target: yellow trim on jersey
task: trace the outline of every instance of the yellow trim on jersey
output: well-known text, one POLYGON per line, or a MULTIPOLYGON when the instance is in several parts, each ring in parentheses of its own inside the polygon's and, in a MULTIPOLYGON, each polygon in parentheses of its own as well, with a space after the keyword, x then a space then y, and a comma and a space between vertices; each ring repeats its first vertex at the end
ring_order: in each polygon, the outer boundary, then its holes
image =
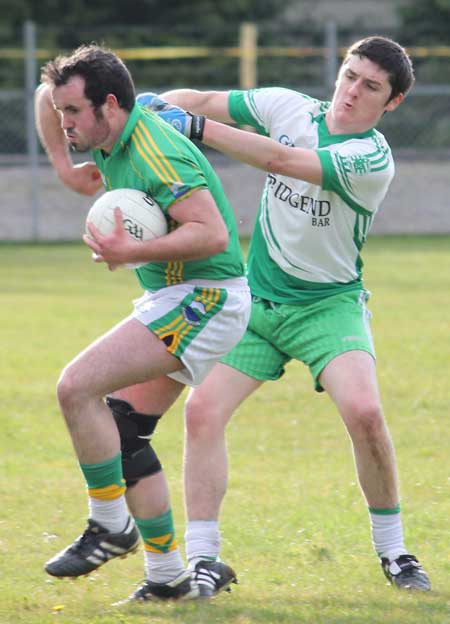
POLYGON ((205 182, 205 186, 199 185, 197 186, 192 188, 188 191, 182 195, 176 198, 172 205, 185 199, 191 196, 195 191, 199 190, 203 190, 207 188, 205 182))
POLYGON ((177 283, 181 283, 183 280, 183 274, 184 262, 179 260, 175 261, 168 261, 165 271, 166 285, 172 285, 177 283))
MULTIPOLYGON (((145 108, 142 112, 143 115, 152 118, 153 123, 157 123, 160 131, 171 144, 174 149, 182 156, 183 160, 186 160, 186 153, 184 149, 184 145, 178 140, 175 141, 173 138, 180 134, 179 131, 175 131, 175 135, 171 130, 173 129, 170 124, 163 120, 158 114, 153 111, 149 109, 145 108), (153 118, 156 116, 156 119, 153 118)), ((190 162, 191 166, 199 171, 203 174, 203 172, 199 166, 195 161, 190 162)))
MULTIPOLYGON (((153 164, 149 157, 145 152, 144 148, 139 144, 139 140, 144 144, 144 140, 142 136, 136 128, 136 132, 133 133, 131 137, 136 149, 141 156, 157 176, 166 186, 170 187, 173 180, 167 178, 165 172, 159 170, 157 165, 161 163, 153 164)), ((156 156, 150 155, 154 158, 156 156)))
POLYGON ((136 127, 136 131, 138 131, 138 127, 145 135, 150 145, 149 149, 154 148, 152 149, 158 154, 161 161, 161 165, 164 163, 169 173, 171 172, 175 180, 181 183, 182 181, 181 179, 167 158, 156 143, 150 133, 148 129, 145 125, 142 120, 139 120, 136 127))
POLYGON ((113 500, 118 498, 124 494, 126 490, 126 486, 120 486, 116 484, 114 484, 101 488, 88 488, 88 493, 91 498, 102 500, 113 500))

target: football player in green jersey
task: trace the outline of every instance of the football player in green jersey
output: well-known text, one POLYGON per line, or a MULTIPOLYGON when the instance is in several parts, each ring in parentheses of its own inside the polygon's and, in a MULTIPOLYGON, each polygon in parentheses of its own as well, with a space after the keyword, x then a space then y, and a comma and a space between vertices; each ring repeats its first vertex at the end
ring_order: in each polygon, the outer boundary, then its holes
MULTIPOLYGON (((189 448, 197 448, 197 455, 206 457, 208 447, 219 448, 221 432, 237 407, 265 381, 278 379, 291 358, 308 365, 317 391, 326 391, 334 402, 350 435, 359 481, 368 506, 374 546, 386 576, 396 587, 429 591, 430 582, 422 567, 404 545, 394 447, 384 418, 376 379, 375 354, 369 325, 370 315, 365 305, 370 294, 363 288, 361 251, 372 221, 395 173, 392 155, 385 137, 374 128, 384 114, 396 110, 415 81, 412 64, 403 47, 386 37, 372 36, 352 44, 340 68, 331 102, 321 101, 288 89, 272 88, 225 92, 201 92, 187 89, 171 91, 159 96, 170 104, 207 117, 203 132, 203 142, 237 159, 269 172, 263 193, 249 251, 248 276, 253 298, 251 321, 243 339, 213 370, 187 403, 187 436, 189 448), (252 126, 259 135, 242 131, 210 120, 252 126), (213 446, 205 432, 209 431, 216 430, 216 442, 213 446)), ((191 511, 201 507, 204 518, 209 505, 211 519, 216 519, 226 481, 226 469, 208 475, 209 483, 202 502, 195 491, 186 490, 191 511)), ((191 484, 203 477, 191 474, 191 484)), ((226 467, 225 450, 221 460, 226 467)), ((201 463, 193 469, 202 470, 201 463)))
POLYGON ((111 559, 135 551, 142 537, 145 553, 146 581, 130 598, 134 600, 185 599, 212 595, 236 580, 233 570, 221 562, 197 558, 192 568, 186 571, 176 542, 167 486, 161 465, 149 441, 158 420, 185 387, 199 385, 213 365, 235 345, 247 327, 251 301, 234 217, 217 176, 204 156, 187 138, 159 118, 158 114, 136 103, 133 81, 125 65, 114 53, 97 45, 79 47, 69 57, 60 56, 44 65, 41 85, 36 94, 37 128, 57 170, 77 186, 80 176, 89 179, 88 192, 98 188, 98 171, 107 190, 129 187, 147 192, 158 202, 168 221, 168 235, 140 243, 129 237, 123 226, 119 207, 116 211, 116 229, 106 237, 91 224, 85 242, 92 250, 96 262, 104 262, 111 268, 129 263, 146 263, 135 271, 145 294, 135 302, 132 314, 94 342, 65 367, 58 382, 58 399, 88 488, 89 516, 87 529, 75 542, 52 558, 44 568, 55 577, 75 577, 88 574, 111 559), (134 396, 133 386, 145 382, 152 389, 151 412, 142 412, 138 401, 127 400, 134 396), (80 151, 91 150, 96 164, 73 168, 68 151, 68 145, 80 151), (121 394, 112 394, 122 388, 129 388, 121 394))
MULTIPOLYGON (((381 411, 373 363, 374 355, 365 302, 369 294, 362 288, 360 250, 393 174, 392 157, 384 137, 373 129, 383 113, 396 109, 414 81, 410 60, 398 44, 382 37, 370 37, 352 46, 342 64, 332 102, 321 102, 289 90, 280 89, 229 93, 182 90, 165 94, 166 100, 220 121, 250 124, 279 143, 207 121, 204 129, 205 143, 270 172, 250 250, 249 275, 254 297, 251 325, 241 345, 213 370, 204 383, 189 396, 186 411, 187 424, 185 486, 188 521, 186 544, 189 559, 199 554, 217 558, 219 545, 218 514, 226 487, 225 425, 238 405, 267 379, 278 379, 287 361, 295 357, 309 364, 318 391, 325 388, 339 408, 352 440, 359 479, 368 503, 374 544, 387 577, 398 587, 429 589, 429 580, 413 556, 404 548, 393 447, 381 411), (304 333, 292 344, 289 325, 278 327, 288 308, 293 335, 304 327, 304 333), (289 233, 294 233, 300 245, 289 243, 289 233), (278 247, 278 240, 287 245, 285 255, 278 247), (314 330, 313 317, 318 319, 319 335, 314 330), (361 373, 357 384, 353 382, 355 371, 361 373), (258 271, 260 260, 264 270, 258 271)), ((77 169, 70 165, 67 173, 61 165, 60 177, 75 190, 89 193, 96 170, 88 163, 77 169)), ((155 398, 150 382, 130 389, 129 399, 145 413, 162 412, 164 408, 151 408, 155 398)), ((162 112, 165 105, 158 99, 155 109, 162 112)), ((180 110, 166 111, 169 124, 171 113, 179 116, 180 110)), ((142 101, 152 107, 151 96, 142 101)))

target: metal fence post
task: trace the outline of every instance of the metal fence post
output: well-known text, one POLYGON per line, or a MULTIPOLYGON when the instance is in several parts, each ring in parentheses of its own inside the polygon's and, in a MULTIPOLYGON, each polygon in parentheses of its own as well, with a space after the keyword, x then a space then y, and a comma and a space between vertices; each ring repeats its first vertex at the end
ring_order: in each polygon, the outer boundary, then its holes
POLYGON ((325 85, 327 97, 331 97, 333 92, 337 75, 338 59, 337 36, 337 26, 335 21, 329 20, 325 26, 325 73, 324 71, 325 79, 325 85))
POLYGON ((252 23, 242 23, 240 27, 240 89, 250 89, 257 86, 257 58, 258 54, 257 45, 257 41, 258 33, 256 24, 252 23))
POLYGON ((29 177, 30 204, 32 213, 31 234, 33 240, 39 240, 39 217, 40 209, 38 140, 35 128, 34 103, 34 94, 36 87, 36 37, 35 24, 30 21, 24 22, 23 35, 25 54, 25 83, 24 87, 25 95, 26 128, 27 150, 29 177))

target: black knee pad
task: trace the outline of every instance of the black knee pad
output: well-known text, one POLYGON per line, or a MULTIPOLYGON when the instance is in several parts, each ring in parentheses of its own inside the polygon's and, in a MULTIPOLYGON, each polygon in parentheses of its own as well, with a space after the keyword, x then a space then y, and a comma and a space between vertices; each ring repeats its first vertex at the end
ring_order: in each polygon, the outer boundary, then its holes
POLYGON ((162 468, 161 464, 154 450, 150 444, 150 440, 159 419, 162 415, 147 415, 134 411, 133 406, 126 401, 107 396, 106 403, 113 415, 120 434, 123 472, 127 487, 132 487, 142 478, 159 472, 162 468))

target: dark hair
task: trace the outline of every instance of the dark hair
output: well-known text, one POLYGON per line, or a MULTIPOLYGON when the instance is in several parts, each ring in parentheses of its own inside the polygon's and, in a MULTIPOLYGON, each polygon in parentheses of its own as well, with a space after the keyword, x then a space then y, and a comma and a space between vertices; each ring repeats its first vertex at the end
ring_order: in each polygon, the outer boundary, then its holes
POLYGON ((84 96, 91 101, 94 108, 97 109, 105 103, 107 95, 111 93, 115 95, 121 108, 131 112, 135 102, 135 87, 130 73, 125 65, 112 51, 94 44, 80 46, 69 56, 59 56, 42 67, 41 74, 41 80, 57 87, 64 85, 74 76, 81 76, 85 81, 84 96))
POLYGON ((401 93, 406 95, 412 86, 415 80, 414 71, 411 60, 404 48, 394 41, 385 37, 376 35, 367 37, 354 43, 348 50, 344 62, 348 61, 350 56, 355 55, 367 58, 388 73, 391 87, 391 93, 389 101, 401 93))

